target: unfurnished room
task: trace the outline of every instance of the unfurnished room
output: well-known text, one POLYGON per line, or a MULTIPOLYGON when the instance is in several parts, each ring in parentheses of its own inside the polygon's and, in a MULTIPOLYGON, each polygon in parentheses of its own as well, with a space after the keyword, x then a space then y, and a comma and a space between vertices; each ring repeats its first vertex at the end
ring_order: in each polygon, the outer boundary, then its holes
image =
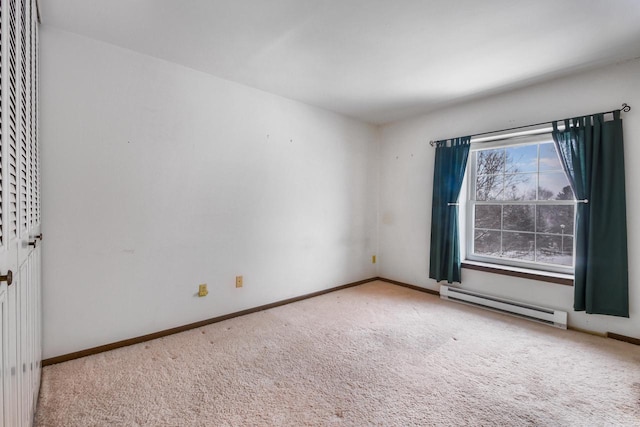
POLYGON ((635 210, 640 198, 640 3, 636 0, 110 0, 2 0, 0 10, 0 427, 172 426, 640 426, 640 227, 635 210))

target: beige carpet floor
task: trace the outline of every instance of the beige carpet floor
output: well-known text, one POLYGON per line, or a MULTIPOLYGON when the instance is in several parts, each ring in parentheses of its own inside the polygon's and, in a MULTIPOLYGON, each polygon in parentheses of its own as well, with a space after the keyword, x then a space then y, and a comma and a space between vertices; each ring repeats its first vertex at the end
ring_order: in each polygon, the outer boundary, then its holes
POLYGON ((573 331, 563 331, 539 324, 446 301, 427 294, 381 282, 374 282, 136 345, 44 368, 36 426, 359 426, 445 426, 476 425, 499 426, 640 426, 640 347, 573 331))

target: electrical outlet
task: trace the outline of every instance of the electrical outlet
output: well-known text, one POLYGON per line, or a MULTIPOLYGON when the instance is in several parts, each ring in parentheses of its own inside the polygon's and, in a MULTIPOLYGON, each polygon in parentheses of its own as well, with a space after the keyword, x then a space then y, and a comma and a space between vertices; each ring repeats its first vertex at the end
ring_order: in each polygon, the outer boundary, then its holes
POLYGON ((376 262, 376 255, 372 255, 372 263, 375 264, 376 262))
POLYGON ((200 284, 199 287, 198 295, 199 297, 203 297, 208 295, 207 285, 205 284, 200 284))
POLYGON ((243 285, 243 276, 236 276, 236 288, 241 288, 243 285))

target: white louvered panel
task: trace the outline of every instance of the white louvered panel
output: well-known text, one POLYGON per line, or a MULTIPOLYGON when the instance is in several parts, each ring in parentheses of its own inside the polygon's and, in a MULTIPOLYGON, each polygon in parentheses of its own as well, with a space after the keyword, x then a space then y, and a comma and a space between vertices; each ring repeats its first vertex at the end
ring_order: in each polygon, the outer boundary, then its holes
MULTIPOLYGON (((42 250, 40 245, 33 252, 34 259, 32 264, 33 272, 34 298, 34 319, 33 324, 35 329, 34 344, 34 380, 32 392, 34 397, 34 416, 37 405, 41 381, 42 337, 42 250)), ((40 176, 40 150, 38 116, 39 107, 38 99, 39 85, 38 75, 39 39, 39 29, 37 5, 37 0, 33 0, 32 5, 32 24, 31 31, 33 35, 34 47, 32 52, 33 64, 33 84, 34 102, 32 106, 34 113, 34 119, 35 163, 36 167, 34 172, 36 185, 35 198, 35 207, 36 225, 39 227, 41 223, 40 206, 41 195, 40 176)), ((37 229, 41 232, 41 228, 37 229)))
MULTIPOLYGON (((20 208, 19 215, 20 224, 19 235, 19 242, 28 239, 29 171, 29 113, 30 109, 29 90, 29 54, 28 49, 29 29, 29 10, 27 0, 20 0, 19 30, 18 35, 20 49, 19 72, 19 134, 19 204, 20 208)), ((20 398, 19 402, 21 425, 26 426, 31 425, 32 404, 30 359, 31 349, 30 342, 33 326, 30 322, 31 298, 31 290, 32 284, 29 266, 32 257, 26 252, 18 250, 18 263, 21 284, 20 325, 19 329, 20 339, 19 363, 21 374, 19 378, 20 398)))
POLYGON ((36 251, 35 281, 36 285, 36 318, 35 322, 36 334, 36 353, 35 357, 36 369, 36 383, 34 387, 34 393, 36 400, 36 405, 41 383, 41 375, 42 367, 41 363, 42 359, 42 250, 39 246, 36 251))
POLYGON ((26 297, 25 310, 25 327, 24 338, 25 338, 23 358, 23 384, 25 404, 25 421, 27 426, 33 425, 32 418, 35 409, 33 406, 34 403, 32 390, 33 378, 33 367, 32 363, 33 357, 33 336, 35 332, 35 326, 33 322, 32 316, 34 301, 34 285, 31 265, 32 265, 34 256, 30 255, 26 263, 26 270, 27 274, 25 290, 26 297))
POLYGON ((27 236, 29 223, 28 212, 29 162, 29 156, 30 147, 28 139, 28 123, 29 99, 27 95, 28 72, 29 68, 28 63, 27 41, 28 37, 27 28, 27 4, 26 0, 20 0, 20 30, 19 34, 20 46, 20 65, 19 69, 20 83, 19 111, 20 115, 19 131, 20 145, 18 161, 19 173, 19 201, 20 209, 19 213, 20 225, 20 236, 24 237, 27 236))
MULTIPOLYGON (((35 89, 34 80, 35 76, 34 69, 34 45, 35 39, 33 31, 29 31, 29 116, 29 144, 30 148, 29 152, 30 156, 29 163, 30 168, 29 175, 29 201, 28 206, 29 230, 32 230, 36 224, 35 206, 36 184, 37 177, 35 172, 36 164, 36 142, 34 133, 35 121, 34 113, 35 109, 35 89)), ((33 22, 32 9, 30 9, 30 28, 34 27, 33 22)))
POLYGON ((32 426, 37 400, 37 388, 39 384, 40 358, 40 340, 39 315, 36 311, 40 309, 40 276, 39 272, 40 266, 40 247, 31 252, 20 268, 17 277, 20 286, 17 289, 17 299, 16 303, 18 308, 17 319, 18 333, 17 342, 19 351, 16 364, 19 402, 17 406, 19 423, 10 425, 27 426, 32 426))
POLYGON ((32 252, 30 263, 31 291, 30 327, 31 333, 31 347, 29 363, 31 372, 30 379, 31 381, 29 385, 31 403, 31 417, 35 412, 37 401, 37 386, 39 383, 37 376, 39 376, 38 360, 39 354, 40 330, 38 326, 38 315, 37 311, 39 307, 39 290, 40 284, 37 270, 40 266, 40 248, 32 252))
POLYGON ((34 404, 34 411, 37 400, 40 382, 41 339, 41 327, 40 325, 41 313, 41 248, 39 245, 32 253, 30 260, 31 287, 32 293, 31 299, 32 307, 31 314, 32 336, 32 350, 30 364, 32 371, 31 383, 32 397, 34 404))
MULTIPOLYGON (((41 297, 41 238, 37 246, 30 252, 28 261, 29 269, 30 309, 30 322, 29 326, 30 336, 29 366, 30 372, 30 381, 28 385, 29 403, 28 425, 33 425, 40 385, 41 335, 40 319, 41 313, 40 301, 41 297)), ((37 234, 41 231, 39 218, 37 211, 40 198, 39 179, 39 153, 37 133, 37 74, 36 70, 37 64, 37 33, 38 29, 36 0, 28 0, 29 14, 29 83, 30 103, 29 107, 30 115, 29 125, 31 132, 30 146, 31 150, 31 163, 30 177, 32 184, 29 197, 31 202, 30 221, 32 221, 31 234, 37 234)))
MULTIPOLYGON (((5 426, 10 421, 9 416, 8 407, 10 388, 10 368, 8 358, 9 345, 8 329, 7 300, 8 288, 6 284, 0 282, 0 425, 5 426)), ((3 186, 5 184, 2 166, 4 142, 4 135, 2 131, 3 125, 2 121, 4 113, 2 100, 4 96, 3 84, 6 82, 3 73, 5 71, 2 66, 4 50, 4 33, 5 29, 3 25, 4 11, 3 9, 5 5, 0 1, 0 250, 4 250, 4 225, 3 186)))
POLYGON ((30 161, 29 216, 30 225, 28 229, 32 230, 40 224, 38 211, 39 211, 40 192, 39 187, 39 177, 38 173, 39 167, 39 151, 37 135, 37 73, 36 69, 37 65, 36 59, 37 59, 36 41, 37 35, 37 15, 33 6, 30 12, 29 51, 29 74, 30 78, 29 85, 29 112, 30 118, 29 123, 30 161))
POLYGON ((6 140, 7 142, 7 206, 5 210, 7 221, 7 240, 15 239, 17 237, 18 221, 17 215, 18 191, 17 173, 18 161, 18 154, 17 150, 18 142, 18 132, 17 77, 17 43, 16 0, 8 0, 8 15, 7 19, 8 25, 7 41, 8 57, 7 63, 8 67, 6 80, 7 86, 8 111, 7 136, 6 140))
MULTIPOLYGON (((26 53, 25 37, 26 7, 25 0, 19 0, 16 21, 17 31, 16 35, 17 57, 16 70, 17 114, 17 130, 18 144, 17 148, 18 188, 18 243, 25 234, 25 225, 23 220, 26 200, 26 164, 27 160, 26 153, 26 114, 27 108, 25 100, 26 75, 25 73, 26 53)), ((19 426, 27 426, 26 412, 27 406, 25 381, 27 375, 25 362, 27 354, 26 344, 27 340, 28 326, 26 321, 28 280, 25 271, 26 264, 21 258, 21 252, 18 248, 18 266, 19 286, 17 291, 18 295, 18 337, 17 341, 18 349, 17 371, 18 397, 17 407, 19 426)))
POLYGON ((33 114, 34 161, 35 166, 34 173, 34 195, 33 193, 35 225, 40 225, 41 221, 41 205, 40 166, 40 160, 39 121, 39 111, 38 107, 39 103, 39 82, 38 78, 39 74, 38 65, 39 39, 39 32, 37 20, 37 14, 34 13, 32 32, 34 45, 32 53, 33 65, 33 84, 32 88, 33 94, 33 102, 32 106, 33 114))
MULTIPOLYGON (((39 371, 37 361, 40 336, 36 311, 38 307, 39 291, 40 284, 36 268, 39 268, 39 261, 40 247, 35 247, 29 254, 26 262, 28 266, 28 301, 27 354, 25 359, 28 372, 26 386, 27 413, 27 425, 33 425, 33 417, 35 413, 37 398, 37 385, 39 381, 36 377, 39 371)), ((35 157, 36 153, 34 129, 35 123, 34 111, 36 106, 34 95, 35 89, 34 74, 35 37, 34 32, 38 24, 34 20, 35 10, 32 0, 28 0, 28 29, 26 34, 28 41, 28 106, 29 118, 28 122, 29 140, 29 176, 28 215, 30 239, 32 238, 35 225, 34 216, 35 181, 37 174, 35 169, 36 165, 35 157)))
POLYGON ((28 363, 29 357, 29 339, 31 326, 28 322, 29 317, 28 313, 30 304, 29 297, 29 289, 30 287, 28 269, 28 259, 20 268, 19 273, 19 277, 20 286, 18 290, 19 303, 18 308, 18 329, 19 337, 18 341, 19 347, 17 367, 19 371, 18 379, 19 385, 19 397, 20 399, 19 406, 21 426, 29 426, 29 407, 30 403, 28 397, 30 391, 28 384, 30 380, 29 375, 28 363))
POLYGON ((18 391, 18 383, 19 369, 17 369, 18 359, 18 306, 19 302, 17 288, 20 283, 16 283, 17 279, 14 279, 13 285, 7 288, 6 297, 6 311, 7 333, 6 341, 7 347, 3 379, 6 392, 4 411, 5 413, 4 426, 19 426, 18 391))
POLYGON ((33 109, 35 114, 34 119, 34 133, 36 152, 35 158, 36 162, 36 192, 35 196, 36 204, 36 220, 38 225, 41 225, 41 166, 39 128, 39 27, 37 21, 37 15, 36 13, 34 29, 35 48, 33 57, 34 59, 34 87, 35 101, 33 109))
POLYGON ((5 407, 9 397, 8 395, 10 384, 9 380, 10 376, 8 362, 8 356, 7 352, 8 348, 8 324, 7 301, 7 289, 6 285, 0 285, 0 369, 2 374, 0 384, 0 425, 8 425, 9 417, 8 408, 5 407))

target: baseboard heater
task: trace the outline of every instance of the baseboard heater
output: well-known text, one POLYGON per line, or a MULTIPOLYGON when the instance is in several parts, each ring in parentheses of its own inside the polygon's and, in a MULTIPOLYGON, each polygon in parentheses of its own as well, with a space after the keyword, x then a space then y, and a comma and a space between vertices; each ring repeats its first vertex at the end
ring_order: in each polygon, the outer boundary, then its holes
POLYGON ((482 294, 467 290, 441 285, 440 290, 440 298, 484 308, 489 310, 503 313, 546 324, 563 329, 567 329, 567 314, 566 312, 505 299, 482 294))

